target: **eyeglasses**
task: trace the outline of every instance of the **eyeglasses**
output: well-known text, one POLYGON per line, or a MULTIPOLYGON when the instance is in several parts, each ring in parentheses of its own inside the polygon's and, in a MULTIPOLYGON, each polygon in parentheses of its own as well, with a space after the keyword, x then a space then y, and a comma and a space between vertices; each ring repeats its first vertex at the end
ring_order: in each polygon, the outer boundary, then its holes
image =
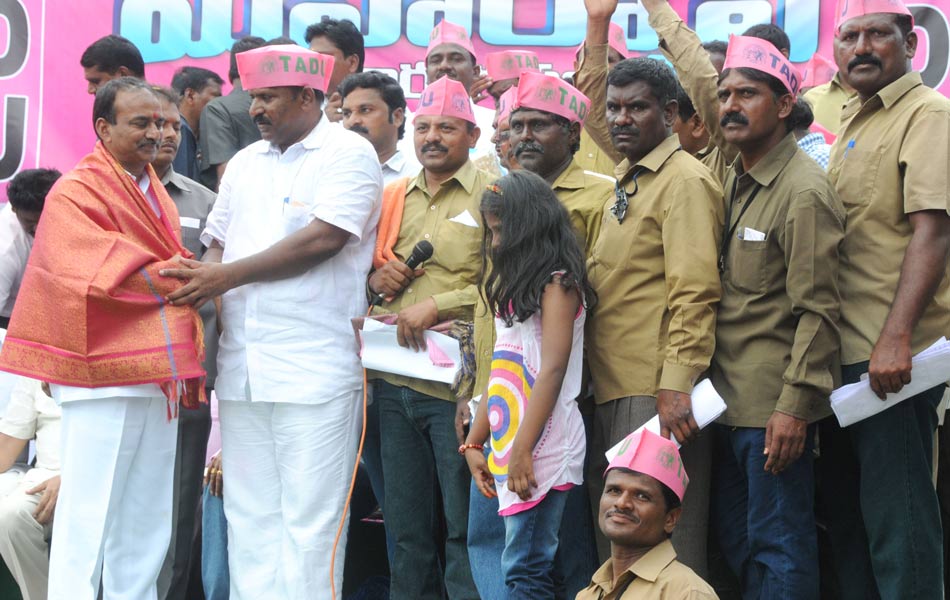
POLYGON ((628 198, 636 195, 638 191, 638 186, 637 179, 642 169, 638 169, 633 175, 632 182, 634 185, 634 190, 628 194, 623 186, 618 182, 615 183, 615 190, 616 202, 610 210, 613 215, 617 218, 618 223, 622 223, 626 215, 629 203, 628 198))

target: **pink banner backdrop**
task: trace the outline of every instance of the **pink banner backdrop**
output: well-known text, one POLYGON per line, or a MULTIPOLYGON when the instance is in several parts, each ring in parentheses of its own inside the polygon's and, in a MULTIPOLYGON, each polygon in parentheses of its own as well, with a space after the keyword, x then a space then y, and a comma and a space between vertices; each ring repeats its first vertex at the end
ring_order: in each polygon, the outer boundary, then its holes
MULTIPOLYGON (((79 58, 88 43, 113 32, 129 38, 142 50, 149 80, 168 85, 176 68, 187 64, 209 68, 227 78, 228 50, 235 39, 249 34, 269 39, 286 34, 302 44, 306 26, 326 16, 349 19, 358 25, 366 38, 366 68, 385 71, 400 80, 412 104, 424 85, 424 52, 431 27, 443 17, 470 30, 478 54, 511 47, 532 49, 541 57, 541 69, 560 76, 573 70, 574 50, 583 41, 586 19, 582 0, 84 0, 77 2, 40 0, 0 0, 0 95, 3 123, 0 145, 0 189, 19 170, 41 166, 69 170, 95 143, 91 120, 92 97, 87 94, 79 58)), ((725 40, 755 23, 773 22, 785 28, 791 39, 793 63, 804 63, 815 51, 831 58, 835 0, 672 0, 673 6, 705 40, 725 40)), ((910 5, 916 19, 921 44, 913 66, 923 72, 925 83, 949 95, 950 31, 946 14, 950 0, 928 0, 910 5)), ((657 39, 647 23, 647 14, 637 1, 622 1, 613 19, 626 30, 630 55, 656 55, 657 39)))

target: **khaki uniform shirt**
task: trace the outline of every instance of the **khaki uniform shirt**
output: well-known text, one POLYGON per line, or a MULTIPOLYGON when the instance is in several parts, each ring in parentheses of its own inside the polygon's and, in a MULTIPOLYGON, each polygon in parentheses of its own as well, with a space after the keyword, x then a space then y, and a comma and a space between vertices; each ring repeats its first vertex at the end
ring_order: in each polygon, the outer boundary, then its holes
POLYGON ((724 181, 729 166, 738 154, 738 149, 726 142, 719 124, 718 74, 696 33, 690 29, 668 3, 650 13, 649 24, 657 34, 661 42, 660 51, 673 65, 681 84, 687 93, 710 135, 709 147, 698 156, 719 178, 720 183, 724 181))
POLYGON ((608 560, 593 576, 591 584, 576 595, 576 600, 717 600, 718 596, 710 585, 689 568, 676 560, 676 554, 670 541, 666 540, 653 548, 626 570, 619 578, 615 587, 612 559, 608 560))
MULTIPOLYGON (((552 187, 558 199, 567 210, 579 243, 586 256, 589 256, 593 246, 600 232, 604 208, 614 196, 614 178, 587 171, 580 166, 575 158, 564 171, 555 180, 552 187)), ((474 395, 482 394, 488 381, 495 340, 494 319, 480 295, 475 316, 476 376, 474 395)))
POLYGON ((714 386, 724 399, 728 410, 719 420, 729 426, 764 427, 775 410, 812 422, 830 414, 829 402, 839 345, 837 325, 840 299, 837 285, 839 245, 844 233, 844 208, 821 167, 799 149, 791 133, 748 171, 743 173, 740 159, 725 184, 730 196, 738 173, 738 184, 729 214, 731 221, 716 334, 716 347, 711 374, 714 386))
POLYGON ((574 156, 574 161, 584 170, 601 174, 613 178, 613 174, 617 164, 609 155, 604 152, 590 136, 586 128, 581 130, 579 150, 574 156))
MULTIPOLYGON (((374 310, 374 314, 397 313, 403 308, 433 298, 438 308, 440 320, 455 318, 473 320, 477 294, 477 279, 481 268, 482 222, 479 208, 483 190, 491 181, 490 176, 476 168, 471 161, 467 161, 450 179, 446 181, 432 194, 427 190, 424 169, 408 183, 399 237, 393 251, 401 261, 408 258, 414 246, 421 240, 429 240, 434 248, 433 257, 424 263, 425 274, 415 280, 390 302, 386 302, 374 310), (462 223, 465 212, 479 225, 475 227, 462 223)), ((393 385, 408 387, 418 392, 447 400, 454 400, 448 384, 373 371, 369 371, 369 379, 382 379, 393 385)))
POLYGON ((832 133, 837 133, 841 125, 841 117, 843 108, 854 95, 854 93, 849 93, 840 83, 840 74, 836 73, 831 81, 810 89, 804 93, 804 98, 810 103, 817 123, 832 133))
MULTIPOLYGON (((949 211, 950 207, 950 100, 924 85, 918 72, 910 72, 886 87, 862 104, 855 96, 844 109, 842 130, 832 148, 828 174, 847 210, 847 229, 841 252, 840 285, 842 292, 841 317, 842 363, 848 365, 868 360, 886 319, 895 295, 906 249, 913 233, 907 214, 923 210, 949 211)), ((925 309, 912 335, 912 352, 920 352, 943 335, 950 335, 950 282, 945 272, 934 298, 925 309)))
POLYGON ((598 303, 588 318, 586 344, 596 403, 603 403, 627 396, 642 395, 654 396, 659 388, 689 393, 698 376, 708 367, 714 346, 715 313, 721 290, 715 261, 724 219, 722 189, 707 167, 680 149, 676 136, 670 136, 633 166, 625 159, 617 168, 618 177, 628 196, 627 215, 621 224, 611 210, 613 198, 604 209, 601 231, 588 262, 588 276, 598 295, 598 303))

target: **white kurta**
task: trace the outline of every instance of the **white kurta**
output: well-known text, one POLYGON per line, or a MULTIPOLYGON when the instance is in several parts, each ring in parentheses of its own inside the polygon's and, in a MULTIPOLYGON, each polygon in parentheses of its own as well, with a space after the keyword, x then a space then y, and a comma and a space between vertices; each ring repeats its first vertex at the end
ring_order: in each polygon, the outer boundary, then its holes
POLYGON ((0 208, 0 316, 7 317, 11 316, 13 307, 26 267, 34 239, 22 229, 10 205, 6 204, 0 208))
MULTIPOLYGON (((376 152, 366 139, 323 118, 304 139, 283 151, 262 140, 241 151, 229 162, 202 240, 208 246, 214 239, 223 245, 225 264, 260 252, 318 219, 350 233, 350 238, 340 252, 298 276, 281 280, 249 284, 227 292, 222 299, 223 332, 219 343, 216 394, 220 400, 223 466, 232 600, 304 600, 330 598, 330 562, 337 525, 342 517, 361 424, 362 372, 350 319, 366 313, 365 284, 372 261, 383 181, 376 152)), ((336 548, 335 578, 338 599, 341 593, 345 534, 336 548)))

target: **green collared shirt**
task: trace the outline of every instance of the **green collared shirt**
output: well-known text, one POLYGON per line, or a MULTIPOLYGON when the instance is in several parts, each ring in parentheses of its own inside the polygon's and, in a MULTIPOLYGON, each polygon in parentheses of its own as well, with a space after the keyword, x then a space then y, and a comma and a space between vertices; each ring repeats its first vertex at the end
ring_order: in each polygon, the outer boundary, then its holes
MULTIPOLYGON (((842 128, 831 151, 828 175, 847 211, 847 228, 841 252, 840 284, 842 292, 841 317, 842 363, 852 364, 868 360, 885 322, 896 293, 906 250, 913 233, 908 214, 924 210, 950 211, 950 100, 923 84, 919 72, 909 72, 862 103, 857 95, 849 101, 842 114, 842 128)), ((944 335, 950 335, 950 279, 945 271, 934 296, 926 306, 911 338, 912 352, 919 352, 944 335)))
POLYGON ((798 147, 793 134, 789 134, 747 172, 742 171, 741 158, 736 161, 725 184, 730 197, 737 177, 736 193, 728 213, 731 220, 722 277, 723 291, 718 313, 716 348, 711 371, 712 382, 728 407, 720 422, 731 426, 764 427, 775 410, 812 422, 830 414, 829 396, 834 384, 839 344, 838 323, 840 300, 838 289, 838 251, 844 232, 844 208, 821 167, 798 147))
POLYGON ((668 539, 653 548, 621 574, 614 585, 613 562, 611 558, 593 575, 591 584, 576 595, 576 600, 717 600, 718 596, 710 585, 689 568, 676 560, 676 554, 672 544, 668 539))
POLYGON ((721 290, 715 261, 724 217, 721 187, 707 167, 679 148, 678 138, 672 134, 633 166, 625 159, 615 171, 628 197, 628 208, 622 224, 611 210, 616 200, 612 197, 604 208, 601 230, 588 261, 588 276, 598 295, 598 303, 587 320, 586 349, 597 404, 628 396, 641 395, 654 396, 660 388, 689 393, 698 376, 708 367, 714 345, 715 313, 721 290))
MULTIPOLYGON (((472 321, 478 292, 477 279, 481 267, 482 221, 479 207, 482 194, 492 177, 478 169, 468 160, 451 178, 447 180, 433 194, 427 189, 424 169, 408 183, 399 236, 393 251, 399 259, 405 261, 418 241, 427 240, 434 246, 433 257, 424 263, 425 274, 411 282, 405 290, 391 301, 374 310, 374 314, 397 313, 403 308, 433 298, 438 308, 440 320, 457 318, 472 321)), ((393 385, 409 387, 421 393, 448 400, 454 399, 448 384, 373 371, 369 371, 369 379, 382 379, 393 385)))

